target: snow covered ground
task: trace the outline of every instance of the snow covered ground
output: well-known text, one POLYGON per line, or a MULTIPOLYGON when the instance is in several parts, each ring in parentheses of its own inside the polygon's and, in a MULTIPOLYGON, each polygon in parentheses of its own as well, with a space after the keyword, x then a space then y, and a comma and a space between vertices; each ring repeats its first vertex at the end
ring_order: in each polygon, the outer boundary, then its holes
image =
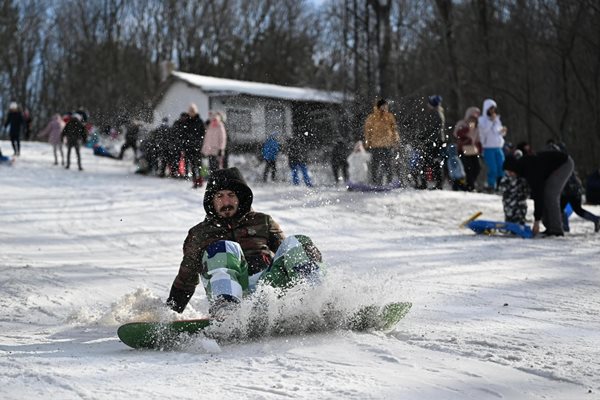
MULTIPOLYGON (((52 166, 50 146, 40 143, 24 143, 21 156, 13 167, 0 167, 0 399, 220 399, 225 398, 248 399, 600 399, 600 234, 594 234, 592 224, 575 216, 571 218, 571 234, 563 238, 529 240, 478 236, 458 227, 460 221, 480 209, 488 219, 502 219, 501 198, 490 194, 403 190, 387 193, 349 193, 339 188, 321 185, 313 190, 283 184, 252 183, 255 209, 273 214, 287 233, 310 234, 331 266, 323 289, 329 299, 360 303, 408 300, 414 304, 410 313, 390 334, 342 331, 284 336, 223 346, 204 338, 178 351, 135 351, 119 342, 115 331, 120 323, 167 314, 161 307, 179 266, 182 243, 188 229, 204 217, 202 205, 203 190, 192 191, 188 182, 135 175, 132 163, 94 157, 89 149, 83 149, 83 172, 52 166)), ((195 317, 207 313, 206 300, 200 288, 182 317, 195 317)), ((306 307, 318 307, 319 295, 306 300, 306 307)), ((10 143, 2 141, 0 147, 10 155, 10 143)), ((600 207, 589 206, 590 211, 600 215, 600 207)))

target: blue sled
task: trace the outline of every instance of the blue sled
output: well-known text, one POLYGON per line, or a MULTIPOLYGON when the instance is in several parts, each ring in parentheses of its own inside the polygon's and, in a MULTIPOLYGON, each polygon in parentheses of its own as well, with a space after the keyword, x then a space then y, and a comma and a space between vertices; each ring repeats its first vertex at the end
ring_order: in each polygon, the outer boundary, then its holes
POLYGON ((485 234, 492 235, 499 232, 510 233, 517 235, 523 238, 533 238, 533 232, 529 226, 515 223, 483 220, 474 220, 466 224, 466 226, 478 234, 485 234))

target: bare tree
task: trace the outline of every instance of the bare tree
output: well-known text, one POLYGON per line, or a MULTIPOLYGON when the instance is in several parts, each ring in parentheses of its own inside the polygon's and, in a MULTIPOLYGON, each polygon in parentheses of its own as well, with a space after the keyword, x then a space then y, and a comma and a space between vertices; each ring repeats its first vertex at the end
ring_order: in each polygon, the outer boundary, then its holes
POLYGON ((377 72, 378 78, 378 91, 381 97, 388 97, 390 93, 388 88, 389 82, 389 67, 391 47, 391 0, 367 0, 368 4, 374 12, 376 20, 375 25, 375 36, 378 61, 378 68, 377 72))
POLYGON ((449 83, 449 103, 452 105, 451 110, 451 119, 457 121, 461 115, 462 111, 465 107, 462 100, 460 85, 458 65, 456 51, 456 44, 454 32, 454 25, 453 4, 452 0, 437 0, 435 1, 440 18, 443 35, 442 35, 444 44, 447 54, 446 73, 449 83))

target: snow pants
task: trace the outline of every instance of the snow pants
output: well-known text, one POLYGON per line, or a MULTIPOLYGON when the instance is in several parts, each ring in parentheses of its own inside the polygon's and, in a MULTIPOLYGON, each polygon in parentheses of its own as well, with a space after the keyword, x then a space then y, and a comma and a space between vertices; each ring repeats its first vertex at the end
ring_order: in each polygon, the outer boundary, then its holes
POLYGON ((57 165, 58 163, 58 152, 60 155, 61 161, 61 165, 64 165, 64 158, 63 147, 62 143, 57 143, 59 144, 52 144, 54 157, 54 164, 57 165))
POLYGON ((307 280, 318 283, 323 267, 321 255, 309 237, 301 235, 287 237, 280 245, 269 267, 265 270, 250 276, 248 274, 248 266, 239 243, 225 240, 215 242, 208 246, 203 255, 202 262, 206 271, 201 277, 208 298, 212 300, 222 297, 238 301, 245 295, 255 290, 258 283, 263 282, 272 286, 284 288, 292 286, 300 280, 307 280))
POLYGON ((124 154, 127 149, 132 148, 133 150, 134 155, 134 159, 137 160, 137 145, 136 141, 127 140, 122 146, 119 154, 118 159, 123 159, 124 154))
POLYGON ((370 150, 372 154, 371 171, 371 179, 373 184, 378 185, 382 185, 383 183, 384 176, 387 177, 387 182, 388 184, 392 182, 393 178, 392 157, 393 157, 391 148, 374 148, 370 150))
POLYGON ((20 134, 19 132, 13 133, 11 131, 10 136, 11 143, 14 153, 14 155, 20 155, 20 134))
POLYGON ((265 160, 265 167, 263 175, 263 181, 266 182, 269 174, 270 172, 272 181, 275 182, 276 178, 277 169, 276 160, 265 160))
POLYGON ((82 170, 81 161, 80 148, 79 144, 67 144, 67 154, 66 159, 67 157, 66 164, 66 169, 70 168, 71 152, 72 148, 73 150, 74 148, 77 159, 78 166, 79 170, 82 170))
POLYGON ((348 180, 348 163, 345 159, 343 162, 332 162, 332 169, 334 180, 336 184, 339 182, 340 174, 341 172, 341 177, 343 178, 343 182, 347 182, 348 180))
POLYGON ((560 206, 560 196, 567 181, 573 172, 574 168, 574 162, 572 158, 568 157, 567 161, 558 168, 552 172, 545 182, 544 191, 544 207, 542 221, 548 232, 557 233, 564 233, 563 227, 562 210, 560 206))
POLYGON ((304 182, 307 187, 312 187, 312 183, 311 180, 307 167, 305 163, 297 163, 291 165, 292 179, 292 183, 295 185, 299 185, 299 180, 298 171, 299 169, 302 174, 304 182))
MULTIPOLYGON (((577 215, 582 218, 592 222, 596 225, 600 221, 600 217, 595 215, 582 207, 582 200, 581 195, 575 195, 573 196, 561 196, 561 210, 564 210, 567 204, 570 204, 573 211, 577 215)), ((569 219, 569 215, 563 211, 562 215, 563 219, 563 228, 565 232, 570 232, 569 219)))
POLYGON ((475 183, 481 170, 480 162, 478 155, 468 156, 462 155, 461 158, 465 169, 466 177, 466 191, 473 191, 475 188, 475 183))
POLYGON ((483 148, 483 155, 487 168, 487 183, 489 189, 496 189, 499 179, 503 177, 504 175, 503 165, 505 158, 502 148, 483 148))

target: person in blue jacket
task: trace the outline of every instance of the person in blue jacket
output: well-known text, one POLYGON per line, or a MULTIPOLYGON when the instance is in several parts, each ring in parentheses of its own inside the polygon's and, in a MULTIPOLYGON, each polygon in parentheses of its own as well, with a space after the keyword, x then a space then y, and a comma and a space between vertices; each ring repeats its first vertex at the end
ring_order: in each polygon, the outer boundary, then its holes
POLYGON ((267 138, 263 145, 262 150, 262 155, 263 159, 266 163, 265 168, 263 175, 263 181, 267 182, 268 175, 271 174, 271 180, 274 181, 276 180, 277 167, 276 164, 277 159, 280 149, 280 144, 277 138, 278 132, 274 130, 267 138))

